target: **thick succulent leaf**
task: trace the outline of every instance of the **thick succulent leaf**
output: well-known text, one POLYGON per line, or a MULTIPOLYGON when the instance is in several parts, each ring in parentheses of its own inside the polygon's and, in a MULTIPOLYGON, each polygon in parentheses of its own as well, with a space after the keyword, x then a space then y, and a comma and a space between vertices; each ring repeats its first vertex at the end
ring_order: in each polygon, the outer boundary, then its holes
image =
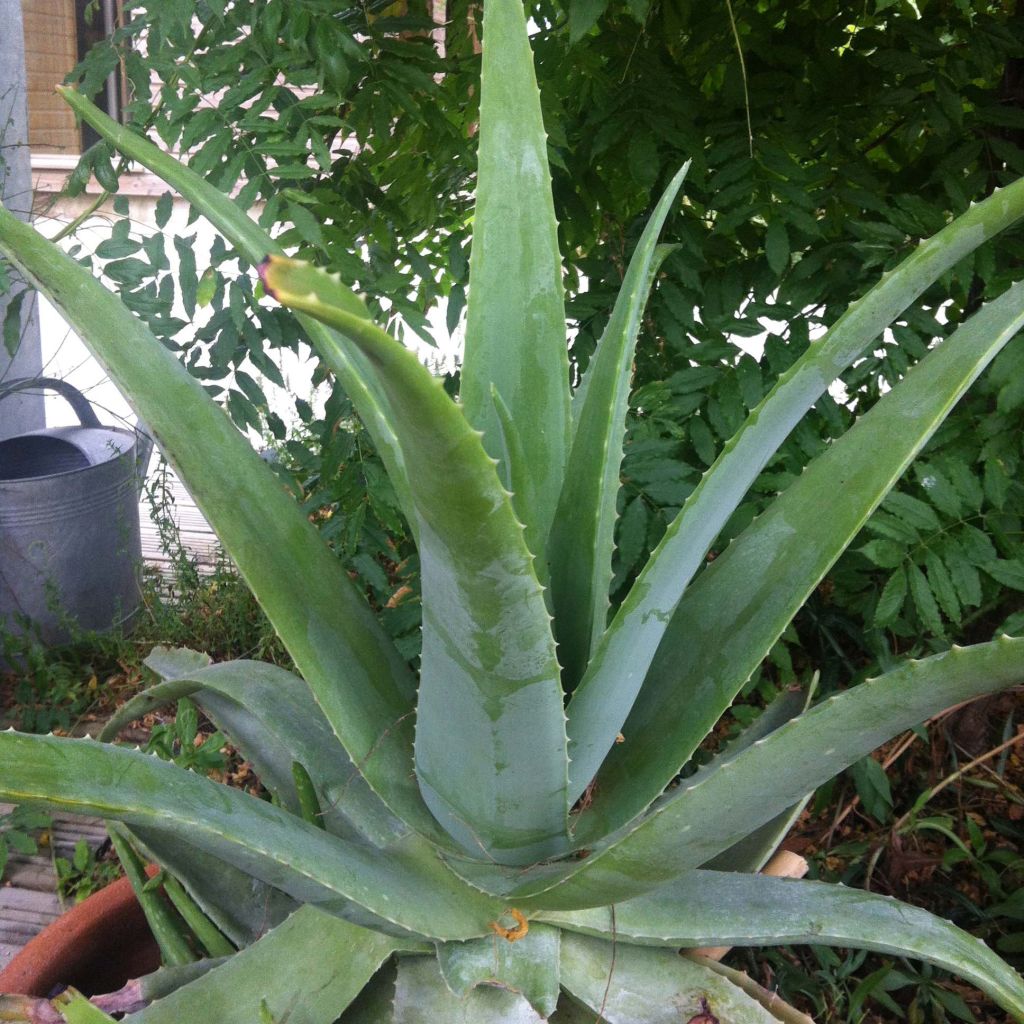
MULTIPOLYGON (((250 264, 255 265, 269 253, 282 253, 279 244, 227 196, 187 167, 129 128, 116 122, 73 89, 58 86, 57 90, 76 113, 119 151, 144 166, 170 185, 211 222, 250 264)), ((408 474, 390 426, 390 411, 370 365, 356 352, 349 352, 329 343, 331 331, 311 318, 300 316, 300 321, 314 348, 338 378, 370 434, 387 470, 402 508, 409 517, 411 506, 408 497, 408 474)), ((350 308, 366 311, 362 300, 350 291, 350 308)))
POLYGON ((299 905, 292 897, 252 876, 235 865, 187 843, 178 834, 153 828, 137 827, 128 830, 149 857, 176 878, 221 931, 239 947, 247 946, 284 921, 299 905))
POLYGON ((197 980, 228 961, 224 958, 210 958, 175 967, 162 967, 151 973, 128 983, 133 988, 137 985, 138 996, 147 1004, 168 996, 185 985, 197 980))
POLYGON ((546 1018, 554 1012, 559 996, 559 959, 560 933, 558 929, 532 922, 526 935, 514 942, 495 934, 486 938, 459 943, 446 943, 437 945, 437 958, 444 981, 454 994, 461 998, 479 985, 488 983, 521 995, 541 1017, 546 1018))
POLYGON ((144 661, 145 667, 161 682, 171 681, 177 679, 187 679, 191 674, 211 665, 213 661, 209 654, 182 647, 167 647, 158 645, 153 648, 144 661))
POLYGON ((0 734, 0 799, 39 803, 73 812, 120 820, 132 826, 185 835, 192 844, 302 901, 328 905, 350 900, 401 930, 440 940, 473 938, 488 933, 488 923, 499 916, 503 906, 461 885, 438 861, 428 841, 412 836, 390 848, 386 857, 371 847, 346 842, 266 802, 144 754, 89 741, 6 733, 0 734))
POLYGON ((410 483, 419 529, 424 621, 416 731, 416 770, 421 790, 435 816, 469 851, 483 851, 499 862, 524 863, 565 850, 567 762, 562 695, 550 619, 520 524, 490 458, 461 410, 412 353, 367 320, 352 315, 336 299, 333 277, 309 265, 272 256, 260 269, 266 289, 281 302, 324 320, 348 337, 377 366, 393 410, 393 424, 407 461, 418 468, 410 483))
POLYGON ((31 229, 0 208, 0 250, 50 298, 91 349, 159 441, 267 613, 343 745, 373 787, 395 813, 440 842, 445 835, 428 812, 410 775, 415 684, 408 668, 345 571, 277 479, 194 378, 98 280, 31 229))
MULTIPOLYGON (((503 485, 510 493, 513 507, 524 528, 524 538, 530 551, 543 550, 543 541, 537 532, 537 524, 531 520, 528 510, 537 506, 536 483, 527 456, 524 450, 518 427, 514 421, 511 412, 505 404, 496 389, 492 385, 491 396, 497 418, 498 430, 496 436, 500 449, 497 468, 503 485)), ((548 567, 544 559, 537 559, 533 562, 540 581, 546 584, 548 567)))
POLYGON ((394 1024, 394 1002, 397 967, 395 961, 391 960, 384 965, 340 1017, 338 1024, 394 1024))
POLYGON ((986 693, 992 693, 1024 680, 1024 640, 1003 636, 994 641, 913 661, 822 702, 740 753, 717 770, 702 770, 667 793, 637 825, 618 834, 583 860, 561 870, 573 874, 561 884, 541 874, 514 887, 509 895, 520 906, 556 909, 602 905, 645 892, 691 868, 699 867, 801 798, 805 794, 904 729, 911 728, 939 710, 986 693), (523 903, 523 896, 542 891, 534 901, 523 903))
MULTIPOLYGON (((575 800, 589 784, 624 723, 653 662, 676 606, 716 537, 773 452, 825 389, 906 306, 960 259, 1024 214, 1024 179, 992 195, 925 242, 895 270, 887 274, 866 296, 854 303, 821 340, 814 343, 782 377, 728 444, 670 525, 597 647, 568 708, 571 767, 570 799, 575 800)), ((632 787, 630 771, 617 759, 607 774, 632 787)), ((642 808, 653 796, 645 786, 636 801, 642 808)), ((656 714, 665 716, 659 696, 656 714)), ((674 754, 674 745, 660 748, 674 754)), ((664 741, 651 739, 650 748, 664 741)), ((832 504, 834 490, 824 504, 832 504)), ((755 652, 760 659, 766 647, 755 652)))
POLYGON ((162 895, 149 887, 145 860, 132 844, 130 832, 118 822, 107 822, 107 832, 118 860, 133 889, 136 899, 145 917, 149 930, 159 949, 161 961, 170 966, 178 966, 193 962, 198 958, 189 941, 187 924, 162 895))
POLYGON ((730 871, 752 873, 760 871, 773 856, 800 816, 813 794, 807 794, 799 801, 745 836, 702 866, 719 871, 730 871))
MULTIPOLYGON (((804 798, 749 834, 704 866, 720 871, 757 872, 768 862, 792 827, 809 800, 809 793, 804 798)), ((713 763, 720 765, 765 736, 806 709, 809 704, 816 682, 803 691, 797 688, 789 689, 776 698, 755 721, 740 734, 713 763)))
POLYGON ((145 661, 145 665, 165 678, 164 684, 191 681, 199 687, 192 697, 253 766, 263 785, 293 814, 301 813, 292 766, 297 761, 304 767, 313 782, 324 825, 331 833, 350 840, 367 840, 382 847, 406 835, 409 829, 388 811, 347 757, 305 683, 298 677, 274 665, 244 660, 200 667, 193 651, 158 648, 145 661))
POLYGON ((688 168, 687 164, 674 176, 649 221, 632 256, 611 317, 588 368, 585 395, 578 408, 574 405, 574 433, 565 479, 548 546, 552 600, 555 611, 560 656, 568 688, 576 684, 585 669, 592 648, 607 626, 617 501, 634 352, 642 315, 657 270, 668 249, 656 243, 688 168))
POLYGON ((564 992, 556 1011, 549 1019, 549 1024, 607 1024, 606 1018, 595 1016, 595 1012, 579 1003, 564 992))
POLYGON ((490 390, 495 387, 516 423, 528 467, 534 479, 535 504, 528 511, 530 536, 544 540, 555 512, 569 448, 570 412, 569 375, 561 264, 547 158, 547 146, 523 7, 520 0, 493 0, 484 6, 478 167, 461 397, 470 423, 484 431, 484 447, 496 458, 502 455, 499 423, 490 390))
POLYGON ((682 1024, 693 1019, 703 1022, 702 1012, 729 1024, 778 1024, 778 1020, 759 1003, 725 978, 694 961, 681 957, 674 951, 642 948, 620 942, 612 942, 565 933, 562 943, 562 983, 567 991, 610 1024, 682 1024))
MULTIPOLYGON (((166 707, 185 697, 192 697, 200 688, 200 684, 189 678, 177 678, 159 682, 137 693, 117 709, 101 730, 97 738, 102 742, 114 743, 120 732, 132 723, 161 708, 166 707)), ((212 662, 208 659, 201 667, 208 665, 212 662)))
POLYGON ((652 893, 616 904, 613 912, 607 907, 542 915, 564 929, 631 944, 670 947, 743 946, 804 943, 865 949, 924 960, 953 973, 978 986, 1010 1013, 1024 1017, 1024 984, 1018 974, 980 940, 935 915, 887 897, 851 889, 835 884, 713 871, 691 871, 652 893))
MULTIPOLYGON (((979 373, 1024 324, 1024 284, 1017 284, 984 308, 933 351, 834 444, 706 569, 688 590, 664 636, 639 699, 622 730, 626 741, 614 746, 601 770, 595 797, 576 831, 585 843, 622 825, 655 799, 721 716, 805 600, 979 373)), ((578 741, 570 756, 581 754, 584 735, 594 755, 607 720, 577 705, 578 696, 569 706, 569 731, 578 741)))
POLYGON ((125 1019, 132 1024, 180 1024, 185 1021, 215 1021, 219 1024, 254 1024, 260 1020, 287 1021, 291 1024, 332 1024, 395 949, 395 939, 354 926, 307 905, 248 949, 242 951, 216 970, 125 1019))
POLYGON ((436 957, 404 957, 399 960, 392 1020, 394 1024, 487 1024, 494 1021, 503 1024, 539 1024, 543 1021, 524 998, 516 993, 487 985, 471 989, 463 996, 456 995, 444 982, 436 957))
POLYGON ((91 1003, 87 997, 72 987, 68 987, 50 1000, 50 1005, 67 1024, 115 1024, 115 1019, 91 1003))

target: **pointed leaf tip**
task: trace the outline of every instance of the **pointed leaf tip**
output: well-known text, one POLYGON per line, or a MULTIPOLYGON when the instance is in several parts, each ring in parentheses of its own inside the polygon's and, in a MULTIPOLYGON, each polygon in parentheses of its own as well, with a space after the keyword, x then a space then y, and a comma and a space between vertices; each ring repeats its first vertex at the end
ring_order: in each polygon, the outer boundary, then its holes
POLYGON ((276 300, 278 297, 270 279, 272 277, 274 258, 274 254, 267 254, 257 266, 257 272, 260 280, 267 295, 276 300))

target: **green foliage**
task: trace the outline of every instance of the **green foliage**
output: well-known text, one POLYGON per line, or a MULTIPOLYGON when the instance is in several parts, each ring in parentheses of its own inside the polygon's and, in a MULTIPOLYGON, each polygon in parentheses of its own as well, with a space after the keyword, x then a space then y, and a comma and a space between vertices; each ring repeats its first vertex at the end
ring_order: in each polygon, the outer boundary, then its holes
MULTIPOLYGON (((613 605, 617 604, 699 477, 767 388, 875 277, 950 218, 1024 170, 1018 93, 1024 25, 1005 5, 930 4, 918 12, 894 3, 854 13, 836 2, 807 12, 784 0, 735 10, 745 83, 733 34, 722 10, 629 2, 534 4, 535 40, 571 317, 579 329, 570 352, 578 376, 605 326, 629 255, 661 189, 684 161, 694 158, 685 205, 669 219, 664 239, 677 244, 644 317, 626 446, 613 605), (728 339, 768 333, 762 366, 728 339)), ((343 273, 398 330, 425 331, 422 313, 437 297, 447 300, 449 329, 462 321, 468 277, 468 214, 475 155, 479 14, 464 0, 448 3, 443 56, 415 31, 428 23, 407 15, 300 0, 284 19, 280 4, 193 7, 198 31, 183 34, 183 11, 156 0, 132 0, 126 26, 114 38, 145 98, 151 73, 160 84, 157 108, 134 104, 135 122, 197 154, 196 169, 221 189, 244 186, 240 205, 267 198, 262 223, 281 223, 284 240, 343 273), (147 60, 126 47, 148 27, 147 60)), ((990 638, 1014 609, 1011 585, 978 568, 985 599, 965 606, 955 581, 974 593, 956 554, 917 551, 901 567, 869 566, 851 552, 829 576, 827 600, 814 600, 785 646, 798 668, 819 667, 826 690, 924 635, 930 645, 990 638)), ((259 379, 278 379, 268 351, 301 343, 296 322, 259 303, 222 243, 197 258, 187 231, 172 243, 184 261, 176 282, 162 264, 160 237, 113 250, 112 257, 149 261, 147 275, 123 297, 226 403, 235 421, 283 440, 286 425, 267 413, 259 379), (170 307, 177 293, 196 332, 194 338, 170 307), (229 396, 222 382, 231 367, 243 370, 229 396)), ((824 397, 760 475, 714 547, 718 551, 799 474, 806 461, 900 376, 934 338, 1001 288, 1022 254, 1019 233, 1008 233, 966 258, 915 302, 875 349, 844 375, 846 404, 824 397)), ((995 414, 974 398, 953 414, 946 434, 966 435, 980 419, 1006 440, 1020 435, 1023 413, 1006 378, 995 414)), ((92 53, 77 77, 94 86, 113 66, 108 48, 92 53)), ((962 458, 980 479, 987 461, 1015 480, 1013 445, 993 459, 962 458)), ((1011 523, 999 532, 1002 560, 1024 558, 1021 534, 1011 523)), ((1017 493, 1007 496, 1003 517, 1020 515, 1017 493)), ((364 445, 363 466, 377 462, 364 445)))
MULTIPOLYGON (((459 401, 373 319, 378 309, 351 289, 341 253, 320 266, 291 258, 200 172, 225 186, 250 165, 221 133, 198 146, 191 171, 72 95, 68 101, 104 138, 172 183, 260 273, 265 292, 294 311, 324 364, 339 376, 386 464, 420 558, 423 641, 418 680, 354 582, 296 504, 194 378, 91 272, 0 211, 0 249, 65 315, 136 404, 236 561, 301 676, 262 662, 213 663, 196 651, 157 649, 147 663, 161 680, 116 715, 109 732, 142 709, 189 698, 260 768, 272 803, 134 750, 54 737, 0 733, 0 794, 101 815, 172 873, 210 921, 246 950, 180 993, 228 1003, 217 1019, 292 1017, 328 1021, 534 1021, 538 1009, 572 1021, 582 1008, 613 1024, 640 1024, 683 1015, 757 1023, 795 1012, 726 968, 677 955, 681 946, 797 940, 861 945, 957 970, 1015 1018, 1024 1019, 1024 983, 982 942, 923 910, 837 887, 705 868, 774 843, 809 792, 895 734, 950 705, 1018 682, 1024 641, 1007 636, 917 660, 893 659, 886 673, 793 715, 776 707, 696 772, 689 761, 766 656, 787 675, 792 619, 925 445, 969 386, 1011 342, 1024 320, 1021 285, 998 283, 975 310, 956 281, 957 267, 1024 215, 1024 183, 1014 182, 949 222, 931 206, 917 209, 914 227, 935 235, 905 253, 906 229, 863 229, 861 273, 882 279, 839 312, 798 232, 800 200, 771 180, 771 211, 743 205, 732 226, 753 256, 706 287, 691 325, 673 267, 703 272, 684 240, 654 276, 650 234, 625 290, 654 286, 655 305, 674 292, 682 333, 653 348, 651 368, 673 347, 684 362, 662 378, 641 368, 644 402, 698 400, 681 426, 651 431, 649 454, 689 439, 707 473, 671 477, 649 470, 650 482, 689 487, 640 572, 619 571, 619 608, 605 631, 596 611, 565 677, 557 657, 558 624, 577 600, 601 608, 593 580, 609 578, 611 544, 584 545, 587 563, 548 595, 539 584, 552 564, 567 565, 564 530, 547 530, 572 442, 565 360, 552 327, 552 252, 545 149, 558 161, 564 127, 555 111, 543 136, 519 0, 487 0, 478 190, 482 225, 473 245, 474 306, 459 401), (723 335, 751 329, 749 299, 780 301, 789 320, 815 302, 832 329, 817 345, 774 346, 762 368, 738 358, 723 335), (943 333, 932 314, 951 294, 957 327, 941 345, 917 344, 912 369, 893 353, 891 388, 855 382, 886 324, 943 333), (311 948, 330 947, 333 937, 347 948, 319 987, 300 986, 311 948), (833 380, 851 366, 856 423, 823 397, 833 380), (508 317, 511 379, 496 370, 492 329, 508 317), (756 491, 774 456, 793 471, 788 486, 756 491), (840 436, 830 444, 802 418, 814 405, 840 436), (348 1003, 392 951, 404 955, 354 1003, 348 1003), (554 377, 558 396, 553 409, 535 399, 554 377), (494 231, 503 190, 515 197, 494 231), (319 994, 336 981, 342 993, 325 1005, 319 994), (495 128, 511 159, 496 159, 495 128), (299 923, 313 934, 283 941, 299 923)), ((577 434, 596 422, 607 441, 581 461, 583 514, 610 516, 631 367, 632 330, 611 330, 614 357, 576 381, 577 434)), ((710 209, 705 167, 667 229, 726 231, 725 197, 760 165, 734 146, 710 209)), ((630 111, 636 130, 615 170, 642 193, 657 181, 662 137, 702 153, 704 140, 630 111)), ((328 89, 356 83, 344 16, 311 29, 328 89)), ((904 558, 908 595, 925 622, 940 629, 940 571, 904 558)), ((230 91, 256 121, 281 92, 233 54, 230 91)), ((881 514, 921 532, 942 527, 930 502, 902 490, 881 514)), ((561 33, 542 17, 536 48, 544 71, 551 39, 583 47, 602 12, 592 8, 561 33)), ((562 163, 571 181, 603 165, 592 131, 562 163)), ((198 49, 192 25, 176 2, 162 16, 172 46, 198 49)), ((130 291, 141 279, 126 235, 106 277, 130 291)), ((564 220, 563 241, 579 256, 595 226, 588 212, 564 220)), ((645 509, 630 514, 633 556, 639 559, 653 534, 645 509)), ((699 88, 713 97, 728 85, 728 67, 710 67, 699 88)), ((828 44, 833 64, 865 42, 850 32, 828 44)), ((990 578, 1017 579, 1013 556, 981 567, 990 578)), ((279 179, 301 182, 304 168, 282 151, 279 179)), ((245 332, 246 305, 227 299, 226 316, 245 332)), ((902 824, 934 829, 922 802, 902 824)), ((930 476, 920 481, 938 505, 952 497, 930 476)), ((137 1017, 160 1019, 172 1004, 159 999, 137 1017)), ((247 12, 208 5, 218 25, 247 12)), ((585 333, 573 345, 578 369, 589 355, 585 333)), ((638 321, 641 298, 629 295, 626 321, 638 321)), ((631 210, 612 190, 599 207, 631 210)), ((293 32, 277 21, 264 45, 293 32)), ((665 16, 633 4, 631 17, 665 16)), ((184 704, 180 736, 194 732, 184 704)), ((321 233, 345 218, 321 217, 321 233)))
POLYGON ((205 775, 224 771, 227 766, 227 758, 223 750, 226 739, 221 733, 200 734, 197 708, 193 701, 184 697, 178 700, 173 724, 158 724, 154 726, 144 748, 147 753, 152 753, 183 768, 193 770, 205 775))
POLYGON ((57 891, 62 903, 80 903, 121 876, 118 864, 114 861, 97 857, 96 853, 83 838, 77 841, 70 860, 63 857, 54 857, 54 866, 57 877, 57 891))
POLYGON ((31 833, 50 828, 52 823, 50 815, 40 810, 28 807, 16 806, 9 811, 0 815, 0 880, 2 880, 11 852, 29 856, 38 853, 38 837, 31 833))

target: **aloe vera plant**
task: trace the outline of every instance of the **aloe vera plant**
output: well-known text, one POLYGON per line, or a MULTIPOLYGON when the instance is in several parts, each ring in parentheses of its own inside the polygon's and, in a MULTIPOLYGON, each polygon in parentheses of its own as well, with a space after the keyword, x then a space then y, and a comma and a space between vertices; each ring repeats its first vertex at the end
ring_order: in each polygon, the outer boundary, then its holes
MULTIPOLYGON (((807 1019, 730 969, 679 949, 799 941, 860 947, 919 958, 956 972, 1024 1021, 1024 983, 994 952, 944 920, 887 898, 810 881, 783 881, 758 874, 811 790, 899 731, 952 704, 1024 679, 1024 639, 1004 638, 908 663, 811 707, 787 694, 704 768, 671 785, 805 599, 974 379, 1024 324, 1024 285, 1014 285, 939 344, 708 566, 705 553, 774 450, 828 386, 919 294, 971 251, 1024 214, 1024 182, 1008 187, 945 227, 852 307, 779 381, 699 483, 614 616, 608 602, 624 424, 638 320, 664 254, 657 236, 679 199, 685 168, 673 179, 638 244, 606 332, 579 387, 571 394, 557 240, 540 109, 523 11, 518 0, 486 0, 477 199, 465 361, 458 401, 372 319, 360 298, 332 274, 288 257, 241 210, 200 178, 69 91, 64 97, 105 139, 176 187, 259 272, 266 292, 299 316, 319 356, 342 382, 380 447, 418 543, 423 579, 423 650, 417 679, 312 526, 198 384, 101 283, 30 229, 0 210, 0 251, 68 317, 150 426, 263 605, 302 675, 249 661, 215 664, 196 652, 156 650, 148 663, 160 681, 121 710, 104 739, 144 711, 190 696, 255 766, 273 799, 267 802, 117 745, 53 737, 0 734, 0 797, 107 817, 161 932, 174 923, 143 885, 139 849, 166 871, 169 894, 195 935, 191 944, 167 935, 168 968, 92 1005, 68 996, 45 1009, 70 1021, 127 1009, 134 1024, 180 1021, 415 1022, 756 1022, 807 1019)), ((28 1000, 8 1000, 5 1020, 42 1012, 28 1000)))

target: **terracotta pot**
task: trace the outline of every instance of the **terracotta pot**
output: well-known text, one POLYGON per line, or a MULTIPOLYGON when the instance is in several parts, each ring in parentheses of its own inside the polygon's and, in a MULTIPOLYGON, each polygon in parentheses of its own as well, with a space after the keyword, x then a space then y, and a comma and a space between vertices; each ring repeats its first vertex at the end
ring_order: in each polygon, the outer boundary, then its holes
POLYGON ((122 878, 72 908, 28 943, 0 974, 0 992, 46 997, 59 987, 71 984, 89 996, 117 990, 129 980, 153 971, 160 966, 159 952, 128 879, 122 878))

